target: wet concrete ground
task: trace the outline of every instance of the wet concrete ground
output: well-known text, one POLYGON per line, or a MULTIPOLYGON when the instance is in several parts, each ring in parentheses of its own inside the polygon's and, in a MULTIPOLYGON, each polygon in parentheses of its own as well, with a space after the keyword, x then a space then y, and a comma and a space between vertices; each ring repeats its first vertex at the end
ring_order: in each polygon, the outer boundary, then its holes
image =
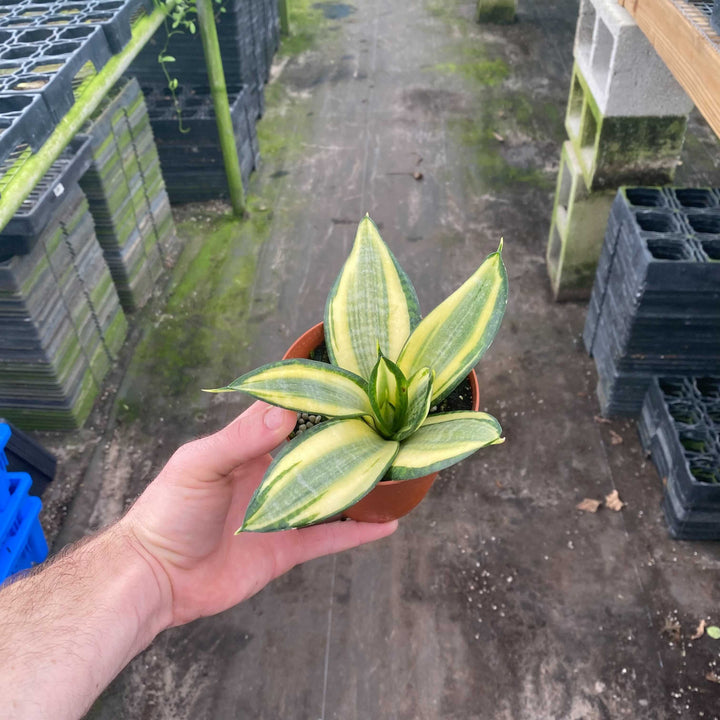
MULTIPOLYGON (((299 567, 231 612, 165 633, 116 680, 88 715, 92 718, 359 720, 551 720, 706 718, 720 717, 720 684, 706 678, 720 672, 720 640, 690 638, 702 618, 720 625, 720 545, 669 540, 660 509, 662 483, 642 452, 633 421, 598 422, 594 367, 581 345, 585 305, 552 303, 544 260, 571 68, 577 1, 521 2, 518 24, 484 28, 473 23, 473 3, 465 0, 365 0, 351 4, 334 3, 295 3, 295 35, 277 61, 261 131, 264 165, 250 186, 251 219, 241 224, 221 220, 218 206, 184 208, 177 216, 186 247, 170 287, 170 301, 161 296, 137 318, 128 348, 86 430, 70 436, 46 436, 62 459, 58 484, 47 492, 48 530, 57 548, 118 517, 180 442, 223 425, 248 403, 238 397, 202 395, 198 388, 221 385, 251 368, 278 357, 296 336, 321 318, 324 300, 352 242, 356 222, 368 210, 413 282, 426 312, 459 285, 504 236, 511 291, 508 309, 500 334, 479 367, 481 407, 499 417, 508 440, 442 473, 426 501, 384 542, 299 567), (619 512, 581 513, 574 506, 585 498, 601 499, 615 489, 627 505, 619 512)), ((702 121, 694 118, 677 184, 720 184, 718 145, 702 121)))

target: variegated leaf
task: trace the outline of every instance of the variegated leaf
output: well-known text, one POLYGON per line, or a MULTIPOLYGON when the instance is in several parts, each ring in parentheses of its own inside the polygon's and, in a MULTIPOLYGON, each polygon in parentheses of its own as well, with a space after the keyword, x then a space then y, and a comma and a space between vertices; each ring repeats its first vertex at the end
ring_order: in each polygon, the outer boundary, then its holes
POLYGON ((391 437, 405 416, 407 405, 407 381, 396 364, 381 355, 371 373, 368 385, 368 393, 375 418, 382 434, 386 437, 391 437))
POLYGON ((378 343, 383 354, 393 360, 397 357, 405 342, 420 318, 419 304, 411 282, 383 241, 373 221, 367 216, 360 222, 352 250, 327 299, 324 321, 326 343, 329 355, 333 363, 367 379, 376 363, 378 343))
POLYGON ((507 300, 507 274, 501 257, 502 241, 498 250, 490 255, 470 278, 458 289, 424 318, 410 336, 397 361, 404 374, 409 377, 424 367, 431 367, 435 372, 432 401, 437 402, 443 399, 469 372, 487 350, 495 336, 503 316, 507 300))
POLYGON ((429 416, 420 428, 400 445, 400 449, 387 474, 389 479, 402 480, 423 476, 450 466, 468 456, 480 448, 488 445, 501 443, 505 440, 500 437, 502 430, 496 419, 485 413, 469 411, 460 411, 429 416))
POLYGON ((308 525, 335 515, 360 499, 381 479, 398 451, 399 444, 382 438, 360 419, 342 419, 325 422, 300 435, 283 449, 269 467, 261 484, 252 498, 240 531, 270 531, 308 525))
POLYGON ((289 359, 263 366, 237 379, 224 388, 208 391, 213 392, 242 391, 268 403, 292 410, 311 412, 331 417, 355 417, 371 414, 372 410, 367 393, 367 384, 363 379, 349 372, 326 363, 303 359, 289 359))
POLYGON ((426 419, 430 407, 434 374, 430 368, 422 368, 410 380, 408 384, 407 400, 407 409, 405 415, 405 422, 393 436, 395 440, 400 441, 404 440, 417 430, 426 419))

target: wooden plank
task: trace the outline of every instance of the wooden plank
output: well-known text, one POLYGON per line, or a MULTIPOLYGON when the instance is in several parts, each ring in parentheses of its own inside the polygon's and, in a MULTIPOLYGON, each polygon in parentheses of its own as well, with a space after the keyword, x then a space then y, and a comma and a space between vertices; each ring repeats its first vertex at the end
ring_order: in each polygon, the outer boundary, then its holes
POLYGON ((707 18, 700 9, 683 0, 617 0, 632 16, 669 69, 697 106, 716 134, 720 137, 720 38, 711 27, 707 18))

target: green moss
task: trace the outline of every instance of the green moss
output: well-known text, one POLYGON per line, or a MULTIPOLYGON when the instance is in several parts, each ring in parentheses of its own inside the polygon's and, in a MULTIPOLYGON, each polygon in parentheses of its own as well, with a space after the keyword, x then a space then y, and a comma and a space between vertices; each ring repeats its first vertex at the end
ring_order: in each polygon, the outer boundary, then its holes
POLYGON ((508 65, 501 59, 494 60, 483 60, 471 61, 459 64, 451 63, 446 63, 434 66, 432 69, 438 72, 452 74, 458 74, 470 80, 490 87, 498 85, 508 77, 509 73, 508 65))
POLYGON ((266 113, 256 126, 261 155, 266 166, 272 170, 273 166, 286 164, 300 157, 305 147, 303 139, 309 136, 312 118, 294 106, 288 112, 288 106, 310 102, 306 99, 291 97, 281 82, 273 82, 266 87, 266 113))
POLYGON ((431 16, 442 19, 448 22, 455 24, 457 21, 457 10, 452 3, 445 0, 428 0, 425 4, 426 9, 431 16))
POLYGON ((478 0, 477 5, 477 12, 476 16, 479 23, 509 24, 515 21, 516 0, 478 0))
POLYGON ((278 53, 281 57, 301 54, 314 46, 322 34, 326 32, 329 24, 322 11, 315 4, 314 0, 293 0, 289 4, 290 35, 283 37, 278 53))
POLYGON ((198 212, 197 217, 180 223, 176 229, 186 245, 175 271, 167 304, 158 322, 148 328, 140 342, 132 362, 129 374, 138 380, 125 390, 119 401, 120 414, 134 420, 137 405, 154 403, 159 406, 177 401, 177 416, 192 414, 203 401, 200 388, 221 385, 240 374, 246 363, 246 350, 251 340, 248 334, 247 317, 250 304, 258 251, 268 234, 270 214, 257 198, 251 196, 248 200, 249 218, 244 220, 198 212))
POLYGON ((568 134, 579 158, 586 184, 593 190, 617 187, 624 184, 653 185, 669 184, 673 181, 677 161, 683 146, 687 121, 685 116, 650 117, 604 117, 576 63, 574 69, 567 125, 568 134))
POLYGON ((466 183, 479 190, 508 188, 514 185, 529 185, 544 190, 552 190, 554 177, 534 165, 506 160, 504 143, 500 140, 508 134, 523 132, 532 136, 538 132, 533 123, 535 119, 528 99, 519 94, 488 102, 476 117, 451 119, 447 126, 449 132, 465 153, 470 153, 474 163, 462 163, 466 176, 466 183))
POLYGON ((447 126, 451 136, 459 146, 463 154, 471 153, 474 163, 458 162, 457 166, 463 168, 470 188, 483 192, 491 188, 496 189, 530 185, 543 190, 552 190, 554 179, 544 168, 535 165, 533 156, 524 157, 522 151, 522 138, 546 141, 550 138, 560 144, 564 137, 562 108, 549 101, 543 101, 517 90, 509 90, 507 81, 512 77, 513 69, 503 52, 503 46, 483 41, 476 26, 463 15, 456 0, 427 0, 426 7, 431 14, 444 20, 453 39, 447 46, 447 54, 453 61, 431 66, 428 71, 456 78, 468 93, 476 109, 472 118, 451 118, 447 126))
POLYGON ((115 316, 111 323, 104 331, 103 339, 107 349, 114 359, 121 349, 128 331, 128 323, 126 315, 122 309, 118 308, 115 316))

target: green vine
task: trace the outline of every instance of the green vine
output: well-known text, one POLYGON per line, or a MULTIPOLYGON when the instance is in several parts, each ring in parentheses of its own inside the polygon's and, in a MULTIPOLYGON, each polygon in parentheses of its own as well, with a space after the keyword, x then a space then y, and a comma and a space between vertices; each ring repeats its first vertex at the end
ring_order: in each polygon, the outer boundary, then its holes
MULTIPOLYGON (((183 125, 182 110, 177 94, 177 90, 179 86, 179 79, 170 73, 168 65, 175 62, 176 58, 168 53, 171 40, 174 36, 188 33, 194 36, 197 30, 196 20, 197 16, 196 0, 154 0, 156 6, 166 11, 166 16, 164 21, 165 35, 165 42, 158 55, 158 62, 164 74, 178 120, 178 128, 181 133, 187 133, 191 129, 183 125)), ((222 7, 223 0, 213 0, 218 6, 218 13, 224 13, 226 8, 222 7)))

